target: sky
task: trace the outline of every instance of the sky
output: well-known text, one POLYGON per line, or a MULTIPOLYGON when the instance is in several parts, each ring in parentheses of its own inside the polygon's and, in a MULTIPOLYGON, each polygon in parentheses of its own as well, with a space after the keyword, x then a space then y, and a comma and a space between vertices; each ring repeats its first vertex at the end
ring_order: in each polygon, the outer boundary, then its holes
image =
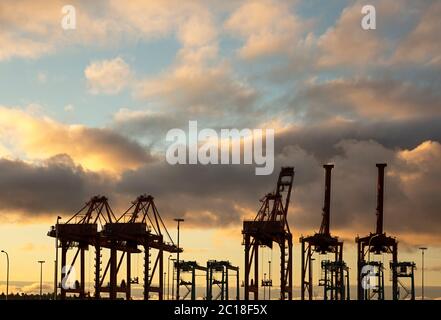
MULTIPOLYGON (((278 0, 213 1, 62 1, 1 0, 0 10, 0 247, 10 252, 13 280, 38 282, 39 272, 36 260, 45 259, 44 279, 52 280, 53 240, 45 235, 59 214, 65 221, 93 195, 105 194, 116 214, 122 213, 137 196, 144 193, 152 194, 172 236, 177 236, 173 217, 185 217, 182 232, 183 258, 204 262, 209 259, 226 259, 243 267, 242 220, 254 217, 259 207, 259 199, 274 188, 280 166, 295 166, 296 173, 288 220, 295 238, 294 284, 299 285, 299 237, 319 231, 323 199, 323 163, 334 163, 331 215, 331 232, 345 240, 345 260, 355 270, 354 237, 372 232, 375 225, 376 162, 386 162, 385 231, 399 240, 399 259, 421 261, 419 246, 427 246, 426 261, 428 284, 441 286, 441 198, 438 193, 441 173, 441 45, 439 40, 441 3, 435 0, 363 1, 288 1, 278 0), (166 133, 173 128, 188 130, 188 122, 195 120, 200 128, 271 128, 275 130, 275 169, 271 176, 256 176, 251 165, 170 165, 165 161, 166 133), (364 30, 361 26, 363 5, 373 5, 376 10, 376 30, 364 30), (72 4, 76 13, 76 29, 62 29, 63 7, 72 4)), ((0 277, 4 277, 5 267, 0 256, 0 277)), ((420 270, 415 280, 420 283, 420 270)))

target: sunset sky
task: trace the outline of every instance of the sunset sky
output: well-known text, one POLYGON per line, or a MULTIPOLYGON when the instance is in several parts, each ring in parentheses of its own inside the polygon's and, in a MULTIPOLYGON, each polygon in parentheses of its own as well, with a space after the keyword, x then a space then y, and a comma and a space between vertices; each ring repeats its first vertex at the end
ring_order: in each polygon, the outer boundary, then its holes
MULTIPOLYGON (((436 0, 362 1, 337 0, 281 1, 274 0, 224 1, 135 0, 127 1, 46 1, 0 0, 0 249, 8 250, 11 260, 11 280, 38 282, 39 276, 38 259, 47 260, 43 277, 49 282, 53 280, 54 240, 45 235, 59 214, 64 222, 94 194, 106 195, 118 217, 137 196, 143 193, 152 194, 173 236, 177 234, 173 217, 185 217, 182 232, 183 258, 205 264, 208 259, 227 259, 243 268, 242 219, 255 217, 260 197, 274 188, 280 165, 291 165, 296 169, 289 219, 295 242, 294 278, 297 286, 300 281, 299 237, 317 232, 320 226, 323 197, 323 163, 334 163, 331 218, 331 233, 345 239, 345 259, 351 267, 354 286, 356 257, 354 239, 375 230, 376 162, 386 162, 385 231, 399 240, 399 260, 415 260, 420 267, 421 256, 418 247, 426 245, 426 284, 441 286, 441 44, 441 2, 436 0), (271 176, 256 176, 252 165, 169 165, 165 160, 166 132, 174 128, 188 129, 188 121, 197 120, 200 128, 275 128, 275 170, 271 176), (374 5, 377 13, 377 30, 363 30, 360 25, 364 4, 374 5), (75 31, 61 28, 62 7, 67 4, 75 6, 77 22, 75 31)), ((5 279, 5 256, 0 254, 0 282, 5 279)), ((420 269, 415 280, 420 285, 420 269)))

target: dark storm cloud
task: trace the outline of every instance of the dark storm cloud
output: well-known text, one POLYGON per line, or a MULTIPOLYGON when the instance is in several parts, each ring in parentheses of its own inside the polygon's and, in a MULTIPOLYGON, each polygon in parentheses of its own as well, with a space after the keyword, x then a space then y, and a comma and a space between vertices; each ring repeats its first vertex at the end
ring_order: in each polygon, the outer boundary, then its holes
POLYGON ((90 150, 110 156, 110 160, 121 164, 125 162, 128 166, 140 164, 151 161, 153 160, 148 149, 132 139, 130 139, 114 130, 106 128, 101 129, 93 128, 84 128, 80 135, 78 136, 78 140, 83 140, 78 142, 89 147, 90 150))
MULTIPOLYGON (((257 202, 256 193, 262 195, 266 190, 271 191, 271 180, 266 177, 255 177, 254 172, 254 167, 238 165, 234 166, 170 165, 164 162, 158 162, 139 169, 126 172, 118 183, 117 188, 118 193, 127 194, 133 196, 143 193, 150 193, 157 198, 158 206, 163 214, 168 217, 187 214, 192 216, 192 211, 198 211, 200 215, 202 211, 211 212, 218 219, 217 223, 223 225, 240 222, 240 213, 233 205, 238 204, 242 205, 257 202)), ((193 223, 202 225, 214 223, 213 221, 193 217, 193 223)))
MULTIPOLYGON (((438 236, 438 231, 441 225, 441 216, 439 212, 441 201, 437 195, 437 187, 441 172, 439 164, 441 157, 441 145, 435 142, 431 143, 427 142, 412 150, 402 152, 389 149, 373 141, 362 141, 349 140, 339 143, 338 147, 342 149, 342 154, 329 159, 336 165, 333 171, 332 212, 332 226, 341 229, 351 230, 355 232, 372 231, 375 225, 376 187, 377 170, 375 166, 377 162, 388 162, 386 181, 385 208, 385 230, 390 233, 426 233, 438 236)), ((314 225, 318 228, 320 220, 318 216, 323 197, 323 173, 320 178, 307 185, 298 186, 297 193, 293 200, 303 208, 293 219, 294 223, 303 228, 310 228, 314 225), (310 218, 311 214, 317 217, 314 224, 310 218)))
MULTIPOLYGON (((180 215, 186 218, 189 226, 206 227, 240 226, 243 215, 252 218, 260 206, 259 200, 265 193, 273 191, 280 166, 293 165, 296 169, 289 219, 293 232, 312 232, 318 230, 321 219, 324 175, 322 161, 306 150, 296 145, 286 145, 276 156, 274 173, 269 176, 254 176, 254 166, 237 165, 233 166, 172 165, 159 161, 149 163, 137 169, 125 171, 120 178, 112 178, 105 175, 86 171, 75 165, 66 154, 49 159, 38 165, 4 159, 0 161, 0 194, 1 212, 19 212, 29 217, 45 214, 62 214, 69 216, 79 209, 85 201, 95 194, 104 194, 108 196, 116 214, 129 205, 130 201, 143 193, 152 194, 155 198, 157 207, 166 220, 180 215)), ((441 145, 436 142, 426 142, 413 149, 402 151, 388 148, 374 141, 344 140, 334 146, 341 151, 327 159, 336 165, 333 171, 331 219, 331 228, 362 234, 373 230, 375 223, 376 189, 376 162, 387 162, 385 213, 385 231, 394 235, 418 233, 439 236, 441 199, 437 194, 437 187, 441 178, 441 145)))
POLYGON ((420 119, 401 120, 391 121, 387 120, 381 121, 331 121, 296 127, 281 133, 276 139, 276 148, 279 152, 287 145, 292 144, 297 145, 315 156, 322 161, 327 161, 335 155, 341 154, 341 148, 337 147, 338 142, 349 139, 362 140, 374 140, 389 148, 411 149, 417 146, 423 141, 430 140, 441 141, 441 117, 434 117, 426 116, 426 118, 420 119))
POLYGON ((0 159, 0 211, 13 213, 24 212, 30 217, 45 214, 62 214, 67 213, 71 214, 77 209, 93 194, 108 193, 110 186, 109 179, 102 175, 83 170, 81 167, 74 165, 70 157, 66 155, 59 155, 49 159, 40 165, 33 165, 17 160, 0 159))
POLYGON ((261 122, 265 120, 265 114, 263 111, 254 109, 250 106, 246 117, 237 116, 237 114, 228 112, 222 117, 211 114, 189 113, 184 111, 170 112, 153 112, 136 110, 124 109, 119 110, 113 117, 113 121, 109 124, 109 128, 131 139, 135 138, 152 148, 163 150, 167 146, 166 137, 168 131, 172 129, 178 128, 187 132, 189 127, 189 121, 197 121, 197 127, 199 131, 205 128, 209 128, 214 130, 219 133, 223 129, 227 129, 236 128, 240 129, 247 128, 252 129, 261 128, 261 122))
MULTIPOLYGON (((335 162, 332 211, 332 224, 335 228, 353 230, 361 233, 373 230, 375 223, 376 162, 388 162, 385 226, 389 232, 416 232, 434 234, 441 225, 438 209, 441 205, 435 193, 441 157, 438 143, 419 145, 426 140, 441 141, 441 100, 437 82, 419 85, 403 81, 368 78, 358 78, 306 85, 274 108, 274 119, 293 120, 303 119, 295 126, 291 126, 276 136, 276 156, 275 171, 272 176, 255 177, 251 169, 243 166, 179 166, 173 167, 163 163, 155 163, 125 173, 117 186, 118 193, 133 196, 144 191, 156 195, 163 212, 169 217, 177 215, 187 216, 192 224, 216 226, 239 223, 245 207, 248 215, 259 208, 258 199, 273 189, 280 165, 292 165, 296 167, 296 174, 290 221, 294 227, 303 230, 317 230, 320 224, 323 199, 323 174, 322 163, 335 162), (415 158, 405 159, 402 154, 411 154, 415 158), (419 156, 427 162, 422 166, 419 156), (410 175, 415 180, 407 180, 410 175)), ((256 126, 263 120, 259 117, 247 117, 248 124, 256 126)))
MULTIPOLYGON (((240 225, 244 207, 250 219, 260 206, 258 201, 265 193, 273 190, 280 165, 292 165, 297 167, 291 206, 290 221, 293 229, 316 231, 320 225, 323 200, 323 185, 324 175, 321 161, 306 151, 296 146, 286 146, 276 159, 276 169, 271 176, 254 176, 252 168, 244 166, 171 166, 165 163, 158 163, 125 173, 117 186, 117 193, 131 197, 144 192, 154 194, 158 207, 165 217, 185 216, 190 224, 202 226, 211 226, 240 225)), ((415 149, 403 152, 386 148, 378 143, 371 141, 346 140, 334 146, 342 151, 328 160, 336 164, 333 174, 332 211, 332 228, 351 230, 355 234, 373 231, 375 222, 377 162, 387 162, 385 217, 385 227, 388 233, 407 233, 418 232, 436 235, 441 225, 441 218, 439 214, 440 201, 436 194, 436 189, 441 173, 441 169, 438 164, 441 157, 441 145, 435 142, 423 144, 415 149)))
POLYGON ((132 111, 128 109, 121 109, 115 114, 112 122, 110 125, 113 129, 119 132, 122 132, 127 135, 133 137, 137 137, 143 139, 147 139, 152 142, 156 141, 160 139, 164 140, 167 132, 170 128, 180 127, 184 124, 183 121, 187 121, 179 117, 174 113, 166 113, 164 114, 160 113, 154 114, 142 111, 132 111))

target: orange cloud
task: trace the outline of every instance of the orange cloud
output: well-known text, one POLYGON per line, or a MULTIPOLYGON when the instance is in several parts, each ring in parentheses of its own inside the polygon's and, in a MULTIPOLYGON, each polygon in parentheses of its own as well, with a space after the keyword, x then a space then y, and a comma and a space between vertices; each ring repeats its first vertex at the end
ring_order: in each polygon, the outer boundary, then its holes
POLYGON ((385 44, 378 37, 378 33, 366 31, 361 28, 360 23, 362 17, 361 12, 362 5, 358 3, 350 7, 345 8, 335 26, 331 27, 318 39, 317 44, 322 53, 317 62, 319 66, 328 67, 338 65, 363 65, 376 58, 381 52, 385 44))
POLYGON ((257 1, 252 0, 246 2, 235 11, 232 14, 225 24, 226 29, 233 34, 238 34, 245 39, 245 44, 239 51, 239 55, 243 58, 251 59, 267 55, 278 53, 285 52, 294 44, 299 33, 302 28, 302 24, 296 16, 290 13, 290 8, 286 3, 278 1, 264 0, 257 1))
POLYGON ((120 92, 129 82, 131 75, 130 66, 120 57, 110 60, 94 61, 85 69, 84 73, 88 83, 89 91, 93 94, 103 93, 108 94, 115 94, 120 92))
POLYGON ((123 39, 133 41, 140 39, 146 40, 163 36, 176 32, 181 40, 188 44, 199 44, 214 36, 216 32, 214 27, 211 23, 211 16, 207 8, 199 2, 195 1, 136 1, 123 2, 119 1, 113 1, 97 4, 93 2, 86 2, 79 0, 73 0, 68 3, 76 8, 76 29, 67 32, 61 28, 62 9, 66 2, 61 0, 44 1, 44 5, 30 0, 16 1, 5 0, 0 2, 0 18, 2 25, 0 32, 0 41, 2 45, 0 49, 0 61, 15 57, 28 58, 36 58, 46 54, 71 45, 107 45, 112 44, 123 39), (101 15, 95 14, 99 10, 101 15))
POLYGON ((45 1, 44 4, 27 0, 21 1, 11 1, 7 0, 0 3, 0 19, 2 22, 2 28, 0 31, 0 40, 2 44, 0 51, 0 60, 4 60, 15 57, 28 58, 37 58, 45 54, 51 53, 67 45, 80 44, 98 44, 109 43, 109 39, 115 39, 116 35, 123 31, 108 17, 98 17, 93 14, 93 6, 77 0, 70 1, 69 4, 73 5, 77 11, 82 13, 76 15, 77 23, 77 29, 73 32, 65 32, 61 27, 62 9, 66 2, 61 0, 57 0, 45 1), (109 37, 112 33, 113 37, 109 37))
POLYGON ((136 168, 149 161, 150 157, 147 150, 136 143, 107 129, 90 128, 80 125, 67 125, 57 122, 49 117, 36 115, 19 109, 0 106, 0 150, 4 149, 8 150, 10 156, 32 161, 38 161, 61 154, 67 154, 77 163, 89 170, 104 170, 114 173, 118 173, 125 169, 136 168))
POLYGON ((418 23, 414 30, 402 41, 398 47, 393 60, 399 63, 404 63, 408 62, 415 63, 421 63, 440 66, 441 64, 441 45, 439 39, 439 33, 441 29, 441 23, 440 19, 441 13, 441 3, 438 1, 434 1, 422 14, 418 23))

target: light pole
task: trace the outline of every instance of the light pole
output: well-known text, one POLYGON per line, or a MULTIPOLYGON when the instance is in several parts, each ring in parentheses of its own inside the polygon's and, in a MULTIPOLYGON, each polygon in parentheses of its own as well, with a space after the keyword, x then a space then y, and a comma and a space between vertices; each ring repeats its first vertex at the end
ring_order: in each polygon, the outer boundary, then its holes
POLYGON ((179 263, 180 263, 179 259, 180 247, 180 223, 185 221, 181 218, 176 218, 173 220, 177 222, 177 275, 176 294, 176 300, 179 300, 179 288, 180 270, 179 263))
POLYGON ((55 227, 56 234, 55 241, 55 247, 56 253, 55 260, 55 264, 54 283, 54 300, 58 299, 57 298, 58 288, 57 290, 58 283, 57 285, 58 279, 58 230, 59 220, 62 218, 59 216, 58 215, 57 220, 55 227))
POLYGON ((420 247, 419 249, 421 250, 422 256, 422 300, 424 300, 424 253, 426 249, 427 251, 427 247, 420 247))
POLYGON ((271 300, 271 288, 272 284, 271 273, 271 260, 268 261, 269 267, 269 273, 268 271, 269 276, 270 286, 268 288, 268 300, 271 300))
POLYGON ((40 299, 42 299, 42 275, 43 263, 44 265, 45 261, 41 260, 37 262, 40 264, 40 299))
MULTIPOLYGON (((311 258, 310 263, 310 269, 312 274, 314 273, 313 264, 316 259, 315 258, 311 258)), ((316 298, 314 289, 313 287, 312 294, 312 299, 315 300, 315 296, 316 298)), ((318 277, 320 280, 320 274, 319 272, 319 277, 318 277)))
POLYGON ((8 254, 5 250, 1 250, 1 252, 5 254, 7 259, 7 273, 6 290, 6 300, 8 300, 8 296, 9 282, 9 258, 8 254))
POLYGON ((172 256, 173 255, 169 255, 168 259, 167 270, 167 299, 170 300, 170 260, 172 256))
POLYGON ((174 284, 175 276, 174 267, 174 263, 176 260, 176 258, 169 259, 172 261, 172 279, 171 292, 172 290, 171 295, 171 300, 175 299, 174 298, 174 288, 175 288, 174 284))
MULTIPOLYGON (((167 272, 164 272, 163 275, 163 282, 165 285, 167 278, 167 272)), ((164 289, 163 295, 165 296, 165 291, 164 289)))
POLYGON ((264 300, 266 300, 266 287, 268 284, 266 281, 266 273, 264 273, 263 279, 263 283, 264 287, 263 285, 264 295, 264 300))

